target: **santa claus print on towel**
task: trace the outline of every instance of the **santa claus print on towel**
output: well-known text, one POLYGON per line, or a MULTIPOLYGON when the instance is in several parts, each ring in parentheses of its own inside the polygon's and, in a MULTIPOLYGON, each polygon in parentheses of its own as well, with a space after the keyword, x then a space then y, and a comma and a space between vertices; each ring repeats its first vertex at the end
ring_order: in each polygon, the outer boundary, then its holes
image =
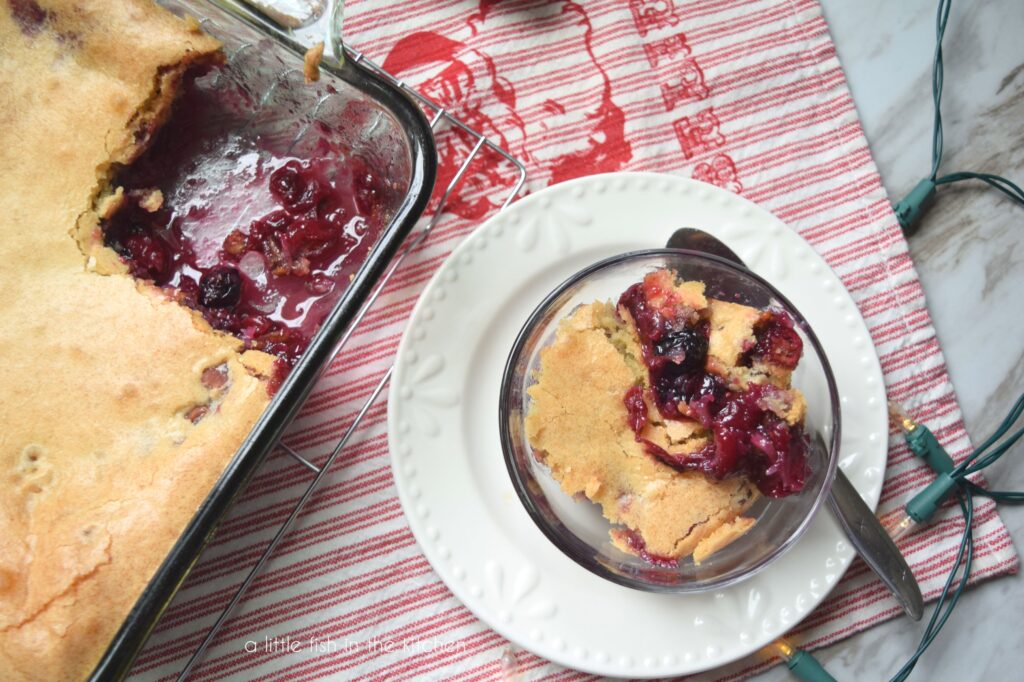
MULTIPOLYGON (((446 35, 430 31, 414 32, 396 42, 384 61, 384 69, 418 87, 421 92, 527 164, 533 188, 589 174, 619 170, 632 158, 631 148, 625 134, 625 116, 614 100, 613 85, 594 54, 591 43, 592 27, 583 5, 566 1, 510 2, 506 0, 481 0, 478 10, 446 35), (551 98, 551 64, 556 62, 563 78, 571 73, 572 88, 558 88, 559 98, 551 98), (496 64, 514 63, 514 79, 496 64), (516 37, 529 38, 520 45, 516 37)), ((509 176, 493 164, 475 163, 447 207, 464 218, 480 218, 505 198, 509 176)), ((437 185, 446 187, 474 142, 465 136, 449 132, 439 137, 440 168, 437 185)))

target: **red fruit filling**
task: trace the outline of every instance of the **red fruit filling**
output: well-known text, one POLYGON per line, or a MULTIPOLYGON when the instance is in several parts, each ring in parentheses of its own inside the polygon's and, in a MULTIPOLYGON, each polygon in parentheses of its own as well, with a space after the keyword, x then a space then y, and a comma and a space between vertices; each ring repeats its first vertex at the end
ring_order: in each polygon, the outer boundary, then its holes
POLYGON ((634 386, 626 392, 624 399, 624 404, 626 408, 628 420, 631 428, 638 437, 647 421, 648 414, 648 410, 644 395, 643 387, 638 386, 634 386))
POLYGON ((775 311, 755 325, 754 331, 756 342, 745 361, 748 366, 754 358, 792 370, 796 367, 802 354, 802 341, 794 328, 792 318, 784 312, 775 311))
POLYGON ((678 418, 678 405, 683 396, 683 386, 692 374, 703 369, 707 353, 709 328, 706 322, 700 321, 693 310, 679 303, 672 292, 663 289, 655 278, 648 277, 641 283, 633 285, 622 294, 618 305, 630 313, 640 337, 643 360, 648 368, 656 406, 665 418, 678 418))
MULTIPOLYGON (((624 397, 628 421, 638 441, 644 443, 649 452, 671 466, 683 470, 700 470, 717 479, 739 474, 747 476, 768 496, 781 497, 801 491, 809 471, 807 461, 808 440, 801 424, 790 425, 767 407, 765 399, 773 391, 779 391, 774 386, 751 383, 745 391, 731 391, 722 378, 706 370, 709 330, 708 322, 680 302, 672 292, 660 288, 648 277, 644 283, 633 285, 620 297, 619 306, 627 311, 635 322, 650 383, 650 398, 665 419, 679 419, 681 408, 713 433, 713 441, 696 454, 674 455, 640 436, 648 417, 644 389, 638 386, 631 388, 624 397)), ((784 311, 770 311, 755 329, 756 342, 748 359, 758 358, 792 370, 796 365, 802 352, 802 342, 794 329, 792 319, 784 311)))
POLYGON ((303 352, 388 222, 380 199, 389 188, 325 126, 314 122, 303 143, 303 159, 290 155, 291 145, 282 142, 283 137, 252 128, 245 92, 216 80, 222 69, 187 76, 170 118, 138 161, 122 169, 113 182, 125 189, 125 203, 102 225, 104 242, 120 255, 134 275, 168 289, 178 301, 200 312, 214 328, 234 334, 248 347, 277 355, 285 369, 275 373, 273 383, 276 387, 303 352), (164 202, 153 201, 153 189, 160 189, 164 202))
POLYGON ((651 553, 647 550, 645 541, 636 531, 627 528, 617 531, 625 542, 632 553, 640 557, 648 563, 657 566, 665 568, 677 568, 679 563, 678 559, 651 553))

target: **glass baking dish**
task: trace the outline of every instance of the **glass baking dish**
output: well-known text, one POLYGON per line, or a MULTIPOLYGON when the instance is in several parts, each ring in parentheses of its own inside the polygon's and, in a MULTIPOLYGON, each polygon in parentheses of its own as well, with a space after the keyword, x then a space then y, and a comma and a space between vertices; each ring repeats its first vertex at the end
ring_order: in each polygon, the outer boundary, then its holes
POLYGON ((267 455, 273 450, 320 375, 333 358, 345 334, 401 244, 423 212, 433 189, 436 171, 436 156, 431 128, 420 108, 391 82, 348 58, 343 65, 325 59, 318 83, 304 84, 303 57, 305 49, 286 32, 244 5, 228 0, 157 0, 175 14, 196 17, 206 32, 221 40, 229 69, 248 81, 251 89, 268 98, 289 98, 285 107, 295 114, 277 121, 279 134, 307 135, 311 121, 330 128, 334 139, 341 139, 353 155, 359 155, 376 174, 387 178, 395 191, 380 196, 389 219, 376 243, 269 404, 134 605, 92 673, 92 680, 123 678, 151 632, 232 503, 267 455))

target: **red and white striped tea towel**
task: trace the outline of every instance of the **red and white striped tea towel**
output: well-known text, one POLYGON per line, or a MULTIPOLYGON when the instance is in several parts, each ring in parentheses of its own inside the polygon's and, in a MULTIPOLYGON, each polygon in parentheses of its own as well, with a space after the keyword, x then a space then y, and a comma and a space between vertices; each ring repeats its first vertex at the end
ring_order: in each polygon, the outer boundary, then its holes
MULTIPOLYGON (((799 231, 834 267, 862 309, 882 361, 889 395, 929 425, 956 458, 970 448, 917 277, 868 148, 817 0, 549 0, 411 0, 401 3, 348 0, 345 27, 348 40, 528 163, 530 190, 579 175, 623 169, 669 172, 713 182, 762 205, 799 231)), ((380 400, 277 555, 260 575, 197 671, 195 679, 497 678, 506 641, 479 622, 447 591, 419 551, 403 517, 390 476, 385 401, 380 400), (310 648, 310 637, 335 644, 310 648)), ((322 460, 388 367, 417 294, 451 249, 499 203, 508 175, 483 162, 472 171, 427 245, 412 257, 314 393, 286 441, 312 459, 322 460)), ((160 677, 179 670, 309 480, 307 471, 288 460, 273 458, 265 465, 162 621, 134 669, 139 676, 160 677)), ((898 614, 899 608, 861 562, 856 562, 824 603, 793 634, 806 647, 826 645, 898 614)), ((948 511, 931 527, 901 544, 926 596, 937 596, 963 525, 958 512, 948 511)), ((1018 570, 1018 558, 991 501, 977 509, 975 580, 1018 570)), ((891 515, 931 478, 893 432, 880 512, 891 515)), ((573 679, 584 676, 518 651, 520 679, 573 679)), ((442 138, 441 188, 453 172, 465 141, 451 134, 442 138)), ((720 672, 735 681, 768 665, 750 658, 720 672)))

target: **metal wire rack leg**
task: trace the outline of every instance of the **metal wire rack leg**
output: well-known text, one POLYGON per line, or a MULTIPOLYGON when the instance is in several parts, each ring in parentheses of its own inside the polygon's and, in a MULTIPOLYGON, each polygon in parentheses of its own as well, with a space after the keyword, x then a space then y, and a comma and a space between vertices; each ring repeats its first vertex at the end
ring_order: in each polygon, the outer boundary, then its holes
MULTIPOLYGON (((429 122, 433 130, 443 121, 475 139, 474 145, 445 190, 437 208, 424 227, 413 236, 382 277, 353 320, 334 353, 334 359, 341 352, 364 317, 407 256, 419 247, 427 238, 437 223, 451 194, 481 151, 485 147, 502 157, 517 169, 517 177, 510 192, 498 210, 504 209, 517 197, 526 179, 526 167, 509 153, 398 79, 393 77, 358 51, 345 46, 346 53, 354 62, 360 62, 389 80, 433 114, 429 122)), ((176 678, 180 682, 184 681, 200 661, 225 622, 229 618, 256 577, 282 540, 286 537, 295 521, 338 456, 343 450, 365 416, 390 380, 395 367, 391 366, 386 372, 357 413, 354 420, 333 448, 323 465, 319 467, 283 443, 278 443, 278 447, 315 475, 284 522, 269 543, 176 678)))

